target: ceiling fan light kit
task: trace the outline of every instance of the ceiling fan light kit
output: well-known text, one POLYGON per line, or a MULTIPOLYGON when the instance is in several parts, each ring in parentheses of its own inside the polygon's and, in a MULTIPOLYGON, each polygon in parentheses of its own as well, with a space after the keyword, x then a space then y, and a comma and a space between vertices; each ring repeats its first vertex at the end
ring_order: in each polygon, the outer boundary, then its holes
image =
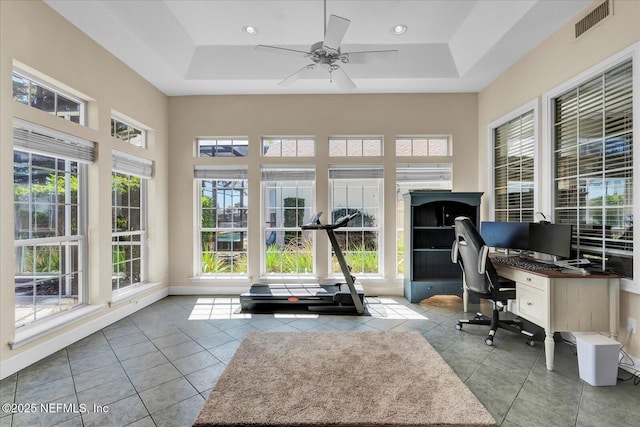
MULTIPOLYGON (((342 53, 340 45, 351 22, 350 20, 336 15, 330 15, 328 23, 325 28, 324 40, 313 43, 308 52, 275 46, 267 45, 256 45, 255 50, 276 51, 301 55, 313 61, 278 83, 281 86, 287 86, 308 75, 316 67, 328 71, 330 82, 335 82, 342 90, 351 90, 357 88, 355 84, 339 64, 347 64, 351 63, 362 64, 378 59, 388 59, 398 51, 396 50, 388 50, 349 52, 342 53)), ((325 23, 326 21, 326 1, 325 3, 325 23)))

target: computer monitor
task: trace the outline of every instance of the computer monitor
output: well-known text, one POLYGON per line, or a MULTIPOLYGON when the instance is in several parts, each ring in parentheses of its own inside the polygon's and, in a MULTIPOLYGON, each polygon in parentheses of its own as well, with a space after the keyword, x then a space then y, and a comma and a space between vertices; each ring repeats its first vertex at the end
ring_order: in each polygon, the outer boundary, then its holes
POLYGON ((530 223, 529 230, 529 242, 528 251, 537 252, 564 258, 571 258, 572 225, 568 224, 558 224, 530 223))
POLYGON ((498 222, 482 221, 480 227, 480 233, 487 246, 508 249, 519 249, 528 250, 529 228, 529 223, 515 222, 498 222))

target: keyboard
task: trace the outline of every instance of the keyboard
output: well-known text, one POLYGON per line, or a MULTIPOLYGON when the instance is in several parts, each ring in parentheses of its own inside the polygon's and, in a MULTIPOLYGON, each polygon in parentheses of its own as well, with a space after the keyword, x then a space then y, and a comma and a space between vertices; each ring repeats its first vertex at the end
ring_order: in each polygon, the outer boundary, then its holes
POLYGON ((517 257, 507 256, 495 256, 490 259, 496 262, 530 271, 559 271, 563 268, 552 264, 530 260, 517 257))

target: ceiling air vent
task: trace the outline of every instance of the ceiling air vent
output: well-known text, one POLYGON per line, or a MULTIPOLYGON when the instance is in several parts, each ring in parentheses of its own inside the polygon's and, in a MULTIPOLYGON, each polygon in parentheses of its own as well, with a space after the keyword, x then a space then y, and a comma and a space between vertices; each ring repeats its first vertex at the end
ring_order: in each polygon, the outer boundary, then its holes
POLYGON ((575 24, 575 37, 577 38, 591 28, 611 14, 612 9, 611 7, 610 0, 606 0, 604 1, 575 24))

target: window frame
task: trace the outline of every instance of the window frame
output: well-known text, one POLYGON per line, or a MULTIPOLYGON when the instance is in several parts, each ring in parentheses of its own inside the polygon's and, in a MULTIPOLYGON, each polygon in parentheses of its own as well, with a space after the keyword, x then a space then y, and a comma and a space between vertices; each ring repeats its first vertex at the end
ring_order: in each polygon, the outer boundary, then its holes
POLYGON ((395 238, 396 242, 396 249, 395 253, 396 259, 396 264, 395 275, 396 279, 404 279, 404 272, 399 272, 401 265, 404 270, 404 256, 407 252, 407 249, 403 247, 402 258, 401 260, 400 244, 404 245, 404 237, 401 233, 405 232, 404 222, 405 218, 405 210, 403 193, 401 187, 402 186, 408 191, 416 189, 452 190, 453 184, 453 163, 414 163, 410 164, 396 163, 395 168, 396 203, 401 207, 396 206, 395 212, 396 214, 395 238), (449 179, 440 181, 448 184, 443 187, 430 187, 421 184, 428 182, 441 182, 432 180, 428 181, 410 180, 398 179, 400 169, 416 169, 412 172, 417 174, 421 170, 432 168, 435 166, 443 166, 448 165, 448 168, 441 167, 442 170, 448 169, 449 179))
MULTIPOLYGON (((500 127, 519 117, 531 111, 533 112, 533 148, 534 152, 533 157, 534 164, 533 169, 533 216, 544 211, 548 212, 545 216, 550 215, 549 207, 545 208, 541 207, 540 198, 542 186, 540 182, 541 173, 540 168, 540 151, 539 122, 539 98, 534 98, 506 115, 489 124, 487 131, 488 151, 489 167, 488 182, 490 191, 489 202, 489 220, 495 221, 496 204, 495 197, 496 188, 495 177, 496 164, 495 153, 495 131, 500 127)), ((553 172, 550 170, 541 172, 544 174, 553 172)))
MULTIPOLYGON (((65 191, 65 201, 63 205, 65 210, 65 234, 47 237, 31 237, 24 239, 16 239, 14 229, 14 245, 16 249, 24 247, 48 246, 59 244, 66 253, 64 263, 60 262, 59 267, 62 271, 58 271, 59 281, 63 277, 67 277, 71 274, 78 275, 77 303, 69 306, 65 306, 59 311, 40 318, 36 317, 30 321, 19 324, 15 323, 16 330, 38 323, 50 321, 51 319, 69 312, 69 311, 88 304, 88 288, 87 273, 88 261, 87 222, 87 165, 80 161, 57 157, 47 154, 41 154, 28 151, 20 147, 14 147, 14 155, 18 152, 29 156, 29 169, 33 167, 33 156, 44 157, 54 159, 54 163, 65 161, 65 171, 69 166, 69 162, 77 163, 77 182, 78 186, 77 195, 77 215, 76 234, 72 234, 70 219, 70 203, 67 203, 67 196, 65 191), (77 264, 75 270, 71 270, 72 262, 69 252, 72 246, 77 246, 77 264)), ((32 183, 32 174, 29 174, 29 194, 33 194, 32 183)), ((65 172, 65 186, 69 185, 68 181, 70 177, 68 172, 65 172)), ((29 195, 29 212, 31 212, 32 199, 29 195)), ((31 235, 31 219, 28 231, 31 235)), ((34 302, 34 316, 37 304, 34 302)), ((14 318, 18 313, 17 306, 14 318)), ((56 211, 60 204, 56 203, 56 211)), ((15 195, 14 197, 14 211, 15 209, 15 195)), ((56 223, 56 230, 60 226, 56 223)), ((37 295, 34 292, 34 301, 37 295)), ((64 286, 69 287, 69 282, 64 286)))
POLYGON ((124 119, 116 114, 111 114, 111 131, 110 133, 113 138, 126 143, 135 147, 138 147, 143 149, 147 149, 147 130, 141 126, 134 124, 129 120, 124 119), (118 137, 115 133, 115 126, 114 122, 120 123, 139 132, 141 139, 141 144, 139 145, 132 143, 130 139, 126 140, 118 137))
MULTIPOLYGON (((636 153, 640 152, 640 138, 637 137, 640 117, 640 75, 637 71, 640 67, 640 41, 613 55, 544 94, 543 99, 543 132, 547 141, 554 141, 554 117, 553 100, 563 94, 593 78, 612 69, 631 58, 633 69, 637 72, 632 73, 633 113, 634 128, 632 132, 635 136, 632 149, 636 153)), ((546 191, 549 196, 545 199, 547 209, 551 210, 555 204, 555 169, 554 150, 548 149, 545 154, 546 163, 553 166, 547 175, 549 179, 545 186, 546 191)), ((640 257, 634 255, 632 270, 633 276, 629 278, 620 278, 620 289, 632 293, 640 294, 640 283, 635 283, 632 277, 637 277, 640 271, 640 257)), ((640 213, 640 185, 633 183, 633 213, 637 218, 640 213)), ((632 170, 635 177, 640 176, 640 162, 634 161, 632 170)), ((634 252, 640 245, 640 233, 635 233, 633 240, 634 252)))
POLYGON ((328 158, 334 159, 341 158, 350 158, 354 157, 359 158, 369 158, 384 157, 384 140, 383 136, 372 136, 328 136, 328 158), (365 155, 365 141, 369 141, 379 141, 379 154, 365 155), (344 154, 332 154, 332 142, 341 140, 345 140, 345 147, 344 154), (349 152, 349 141, 350 142, 360 141, 360 154, 354 154, 349 152))
MULTIPOLYGON (((237 136, 239 137, 202 137, 196 138, 196 153, 195 157, 202 158, 244 158, 249 157, 249 137, 237 136), (234 155, 228 156, 220 155, 222 156, 212 155, 214 156, 203 155, 201 152, 202 141, 215 141, 215 144, 206 144, 213 147, 224 146, 228 146, 232 147, 239 146, 246 146, 247 152, 245 155, 234 155), (222 145, 218 144, 218 141, 229 141, 232 143, 229 145, 222 145), (246 144, 236 144, 236 142, 246 142, 246 144)), ((216 150, 212 150, 215 152, 216 150)))
MULTIPOLYGON (((291 277, 302 276, 315 276, 317 272, 316 259, 316 232, 310 231, 302 231, 299 227, 315 213, 316 168, 315 165, 303 166, 287 166, 289 167, 262 165, 261 174, 261 187, 262 191, 261 198, 262 225, 261 236, 265 239, 265 243, 262 247, 261 256, 261 274, 266 277, 275 276, 291 277), (270 231, 277 233, 295 232, 301 235, 308 235, 311 242, 311 270, 304 272, 269 272, 267 259, 268 253, 267 234, 270 231), (309 211, 309 216, 305 215, 302 219, 302 223, 294 227, 278 226, 273 227, 268 225, 270 220, 266 214, 269 209, 282 210, 284 215, 284 206, 280 207, 273 207, 268 205, 268 197, 267 193, 271 187, 267 187, 269 182, 285 183, 294 181, 297 195, 300 189, 299 183, 304 182, 310 182, 309 187, 302 187, 310 190, 311 198, 311 206, 304 206, 303 211, 309 211), (300 171, 314 174, 312 180, 294 179, 266 180, 265 173, 274 172, 276 173, 280 171, 289 172, 293 172, 300 171)), ((296 254, 301 253, 298 251, 290 251, 296 254)), ((276 189, 283 189, 279 185, 276 189)))
POLYGON ((309 136, 263 136, 261 139, 261 157, 266 158, 314 158, 316 155, 316 138, 309 136), (280 141, 279 154, 267 155, 268 148, 267 150, 264 144, 268 141, 280 141), (313 151, 310 155, 300 155, 300 141, 312 141, 313 151), (283 141, 290 141, 295 142, 295 155, 283 155, 283 141))
POLYGON ((435 157, 449 157, 453 156, 453 150, 452 135, 398 135, 395 139, 395 157, 418 157, 422 158, 435 157), (429 140, 441 140, 445 139, 447 144, 446 153, 441 155, 437 154, 431 154, 429 147, 429 140), (411 148, 411 154, 407 155, 398 154, 398 140, 410 140, 411 148), (426 154, 415 154, 415 144, 416 140, 427 140, 426 154))
MULTIPOLYGON (((116 295, 122 292, 147 283, 148 253, 148 249, 146 244, 147 238, 147 208, 147 190, 148 178, 125 173, 112 170, 112 244, 112 295, 116 295), (134 177, 140 179, 140 198, 139 202, 140 208, 140 219, 139 223, 140 229, 132 231, 114 231, 114 222, 113 214, 114 210, 123 207, 114 204, 115 196, 113 193, 115 190, 114 180, 117 176, 122 176, 126 178, 130 178, 134 177), (123 237, 132 237, 139 236, 140 254, 140 280, 121 287, 113 288, 113 275, 115 274, 114 265, 114 247, 119 246, 118 242, 113 240, 123 237)), ((134 257, 130 259, 125 259, 126 263, 134 260, 134 257)), ((129 203, 128 208, 132 207, 129 203)), ((133 243, 133 240, 128 241, 133 243)), ((133 247, 133 244, 128 245, 133 247)))
MULTIPOLYGON (((244 170, 245 176, 241 178, 237 177, 225 178, 223 179, 225 168, 217 168, 217 173, 221 174, 220 177, 204 177, 209 169, 205 167, 201 168, 196 167, 195 171, 196 187, 196 199, 198 216, 196 219, 197 226, 196 227, 197 256, 195 269, 196 276, 202 278, 229 277, 249 277, 249 248, 247 243, 244 251, 225 251, 232 254, 239 253, 244 253, 245 264, 246 271, 242 272, 230 271, 232 272, 224 272, 216 271, 209 273, 203 272, 203 244, 202 237, 203 233, 217 233, 221 232, 230 233, 239 232, 244 234, 248 241, 249 231, 249 214, 250 204, 249 190, 250 186, 246 167, 242 168, 234 168, 233 171, 244 170), (246 227, 202 227, 203 213, 202 199, 205 181, 216 182, 229 181, 243 181, 244 185, 241 187, 246 193, 247 206, 244 210, 246 214, 246 227)), ((211 187, 215 189, 218 185, 211 187)), ((214 217, 215 222, 217 223, 216 217, 214 217)))
MULTIPOLYGON (((353 269, 354 273, 364 277, 377 277, 384 276, 384 193, 384 166, 376 164, 341 164, 328 165, 328 175, 329 179, 328 186, 328 221, 332 222, 337 218, 333 218, 335 210, 340 209, 350 210, 355 209, 361 210, 367 208, 364 206, 355 206, 350 204, 344 207, 339 206, 335 206, 335 189, 334 184, 335 180, 340 180, 348 182, 356 179, 365 181, 368 180, 376 180, 378 203, 377 209, 379 214, 376 218, 377 222, 377 226, 373 227, 367 227, 363 226, 357 227, 348 225, 343 229, 336 230, 336 236, 340 236, 341 233, 348 232, 356 232, 360 233, 371 232, 377 233, 377 271, 369 273, 361 272, 355 265, 350 265, 353 269), (373 169, 380 171, 380 177, 346 178, 335 178, 331 177, 332 171, 339 170, 345 170, 357 173, 367 170, 373 169)), ((332 278, 341 275, 341 270, 337 269, 336 271, 332 268, 333 264, 332 247, 328 247, 328 273, 332 278)), ((349 265, 349 252, 348 248, 341 248, 341 249, 349 265)))
POLYGON ((12 83, 13 81, 13 76, 16 75, 21 78, 27 80, 29 86, 27 103, 25 104, 20 101, 14 99, 13 88, 13 83, 12 86, 12 98, 14 101, 32 108, 34 108, 44 112, 74 123, 76 123, 59 114, 58 107, 58 97, 61 96, 79 105, 79 109, 78 114, 79 120, 77 124, 84 126, 86 125, 86 107, 87 101, 80 98, 58 87, 54 84, 49 83, 32 75, 29 73, 14 67, 12 71, 12 83), (51 112, 37 108, 31 105, 31 87, 32 83, 54 93, 55 97, 54 103, 55 109, 51 112))

